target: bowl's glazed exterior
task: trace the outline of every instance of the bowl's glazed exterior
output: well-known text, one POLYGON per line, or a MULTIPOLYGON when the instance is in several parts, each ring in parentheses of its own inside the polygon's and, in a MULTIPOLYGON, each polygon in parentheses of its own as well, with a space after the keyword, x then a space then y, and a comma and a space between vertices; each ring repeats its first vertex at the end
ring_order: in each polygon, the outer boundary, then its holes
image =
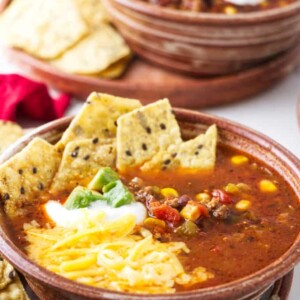
POLYGON ((153 62, 166 67, 194 75, 215 75, 228 74, 249 68, 273 57, 293 47, 300 38, 300 2, 298 1, 285 7, 277 8, 262 12, 256 12, 230 15, 211 13, 200 13, 181 11, 157 6, 138 0, 104 0, 105 5, 114 23, 133 49, 141 56, 153 62))
MULTIPOLYGON (((277 280, 289 272, 300 260, 300 233, 288 251, 275 261, 266 267, 250 275, 240 279, 223 285, 186 292, 171 294, 146 295, 115 292, 83 285, 69 280, 55 274, 31 262, 23 252, 18 248, 18 244, 4 212, 0 209, 0 252, 7 259, 22 273, 24 274, 33 290, 45 300, 85 300, 96 299, 101 300, 182 300, 236 300, 240 299, 251 300, 266 299, 261 297, 273 284, 277 280)), ((182 109, 174 109, 175 114, 185 138, 190 138, 196 135, 209 125, 215 123, 219 129, 219 143, 239 149, 263 161, 272 169, 280 174, 293 190, 300 202, 300 161, 288 151, 270 139, 243 126, 217 117, 182 109)), ((36 136, 43 138, 53 143, 57 141, 72 119, 68 117, 45 125, 25 137, 5 152, 0 158, 0 163, 2 163, 18 152, 36 136)))

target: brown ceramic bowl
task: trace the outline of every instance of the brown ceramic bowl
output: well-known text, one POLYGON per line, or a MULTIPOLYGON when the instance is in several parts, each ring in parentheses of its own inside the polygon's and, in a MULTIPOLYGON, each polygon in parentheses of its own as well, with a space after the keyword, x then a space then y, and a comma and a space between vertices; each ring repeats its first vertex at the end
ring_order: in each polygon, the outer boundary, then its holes
MULTIPOLYGON (((5 214, 0 209, 0 252, 6 258, 25 276, 33 290, 43 299, 50 300, 84 300, 96 299, 115 300, 200 300, 235 300, 239 299, 248 300, 268 299, 263 297, 275 281, 291 271, 300 260, 300 233, 288 251, 266 267, 250 275, 223 285, 186 292, 181 292, 169 295, 165 294, 151 295, 132 294, 116 292, 80 284, 61 277, 33 263, 18 247, 18 242, 12 231, 5 214)), ((294 191, 300 202, 300 161, 280 145, 261 134, 235 123, 217 117, 182 109, 174 109, 176 117, 180 124, 183 136, 187 138, 193 137, 209 125, 214 123, 218 126, 220 134, 219 144, 228 145, 241 150, 263 161, 272 169, 279 173, 294 191)), ((0 161, 2 163, 18 152, 34 137, 39 136, 53 143, 57 141, 72 119, 68 117, 45 125, 25 137, 2 155, 0 161)))
POLYGON ((133 49, 141 56, 159 65, 194 75, 214 75, 227 74, 243 70, 267 60, 293 47, 300 38, 300 0, 287 6, 262 12, 241 13, 234 15, 230 15, 211 13, 203 13, 180 11, 168 8, 156 6, 140 0, 104 0, 105 5, 112 18, 113 22, 133 49))

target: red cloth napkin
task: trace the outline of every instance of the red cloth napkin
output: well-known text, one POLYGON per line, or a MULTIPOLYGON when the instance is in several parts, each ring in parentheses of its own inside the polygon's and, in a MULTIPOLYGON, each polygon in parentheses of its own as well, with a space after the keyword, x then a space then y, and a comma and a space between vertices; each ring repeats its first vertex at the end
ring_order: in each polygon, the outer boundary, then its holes
POLYGON ((54 119, 62 117, 70 102, 70 96, 66 94, 62 94, 58 98, 54 99, 49 95, 48 90, 45 84, 36 82, 16 74, 10 74, 6 75, 0 75, 0 119, 15 121, 17 114, 31 118, 35 120, 46 121, 54 120, 54 119))

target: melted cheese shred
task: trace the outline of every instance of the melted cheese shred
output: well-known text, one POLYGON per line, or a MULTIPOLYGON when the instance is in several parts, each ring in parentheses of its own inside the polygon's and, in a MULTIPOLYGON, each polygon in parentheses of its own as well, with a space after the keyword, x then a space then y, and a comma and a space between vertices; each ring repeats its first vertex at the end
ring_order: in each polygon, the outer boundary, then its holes
POLYGON ((189 285, 204 281, 214 276, 204 268, 199 267, 187 274, 177 256, 181 252, 190 252, 184 242, 177 242, 162 243, 154 239, 151 233, 143 228, 138 232, 136 230, 135 217, 130 214, 113 221, 106 221, 104 213, 99 213, 93 220, 89 219, 78 227, 70 228, 57 227, 51 228, 41 228, 27 224, 23 227, 29 244, 26 249, 29 256, 32 260, 50 270, 67 278, 84 284, 118 291, 144 293, 175 293, 175 284, 189 285))

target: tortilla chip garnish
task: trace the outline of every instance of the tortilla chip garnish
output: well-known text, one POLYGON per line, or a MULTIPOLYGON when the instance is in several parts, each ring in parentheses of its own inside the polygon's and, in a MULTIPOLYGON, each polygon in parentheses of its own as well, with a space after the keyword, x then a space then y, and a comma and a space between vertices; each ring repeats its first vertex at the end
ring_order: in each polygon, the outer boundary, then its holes
POLYGON ((21 127, 15 123, 8 121, 0 121, 0 141, 1 139, 0 148, 0 154, 9 146, 15 142, 21 137, 24 135, 23 131, 21 127))
POLYGON ((92 31, 92 32, 73 47, 63 54, 62 56, 51 62, 55 66, 66 72, 81 74, 96 74, 101 72, 108 68, 112 64, 129 55, 131 52, 129 48, 120 34, 108 24, 103 23, 92 31))
POLYGON ((100 139, 96 138, 94 139, 87 139, 69 142, 65 148, 60 166, 58 171, 54 178, 53 182, 50 189, 50 193, 54 195, 62 191, 69 192, 78 185, 87 185, 90 180, 92 179, 99 169, 101 167, 107 166, 114 167, 116 155, 114 141, 110 139, 100 139))
POLYGON ((1 200, 4 205, 6 213, 11 217, 22 214, 22 208, 24 204, 41 200, 41 195, 47 191, 58 168, 60 160, 60 155, 53 146, 44 140, 39 138, 35 138, 20 152, 11 158, 0 166, 0 190, 1 200))
POLYGON ((76 140, 94 138, 102 139, 103 138, 113 138, 116 136, 117 120, 121 115, 129 112, 141 106, 141 103, 137 100, 128 99, 119 97, 115 97, 110 95, 93 92, 88 98, 82 109, 73 120, 68 128, 64 133, 60 141, 58 142, 57 147, 61 151, 68 142, 76 140))
POLYGON ((102 0, 74 0, 77 5, 85 22, 89 25, 90 28, 93 28, 99 26, 99 24, 110 21, 109 20, 109 16, 105 9, 103 5, 102 0))
POLYGON ((217 138, 218 134, 216 125, 211 125, 204 134, 200 134, 195 138, 182 143, 178 145, 171 145, 167 151, 162 151, 157 154, 149 161, 144 164, 141 168, 143 170, 152 170, 150 169, 162 170, 180 168, 186 169, 209 170, 214 168, 216 157, 216 152, 217 138))
POLYGON ((83 36, 87 34, 89 30, 73 0, 48 1, 34 0, 13 0, 10 4, 4 11, 0 17, 0 37, 9 45, 21 49, 37 57, 45 59, 51 59, 55 58, 61 54, 67 49, 79 41, 83 36))
POLYGON ((168 99, 164 99, 135 110, 127 114, 122 116, 118 119, 117 140, 117 168, 122 171, 124 169, 141 165, 150 159, 159 152, 168 149, 170 145, 176 145, 182 143, 179 127, 174 116, 168 99))

